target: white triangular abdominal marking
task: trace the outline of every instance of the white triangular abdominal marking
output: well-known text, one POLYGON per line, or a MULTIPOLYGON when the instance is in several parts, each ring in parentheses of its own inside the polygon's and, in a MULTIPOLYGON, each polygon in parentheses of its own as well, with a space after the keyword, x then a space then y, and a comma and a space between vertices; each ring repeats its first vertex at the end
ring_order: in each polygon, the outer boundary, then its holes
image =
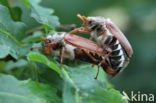
MULTIPOLYGON (((111 55, 109 55, 111 56, 107 58, 111 60, 108 60, 112 66, 113 69, 117 69, 123 67, 125 67, 125 63, 126 65, 128 61, 126 61, 128 57, 125 52, 126 52, 121 45, 118 39, 119 38, 114 37, 114 33, 113 35, 108 28, 107 29, 106 22, 108 22, 113 25, 115 25, 111 21, 110 19, 106 19, 101 17, 88 17, 89 21, 90 19, 90 24, 85 26, 91 29, 91 35, 96 41, 96 42, 100 44, 102 42, 102 46, 107 50, 107 48, 110 48, 112 51, 111 55), (105 34, 103 34, 103 31, 105 31, 105 34), (103 36, 103 35, 105 35, 104 39, 103 36), (117 64, 119 65, 114 65, 117 64), (102 39, 103 41, 101 41, 102 39)), ((102 59, 104 59, 104 56, 102 56, 102 59)))

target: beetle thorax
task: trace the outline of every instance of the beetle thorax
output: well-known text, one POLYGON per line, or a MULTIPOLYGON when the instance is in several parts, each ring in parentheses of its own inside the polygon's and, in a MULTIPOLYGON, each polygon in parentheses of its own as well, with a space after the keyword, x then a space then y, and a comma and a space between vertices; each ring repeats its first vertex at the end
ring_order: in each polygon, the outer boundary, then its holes
POLYGON ((105 20, 107 20, 103 17, 88 17, 89 20, 97 23, 105 23, 105 20))
POLYGON ((98 31, 103 30, 107 27, 105 25, 106 19, 102 17, 88 17, 89 21, 90 20, 87 24, 87 27, 92 30, 97 30, 98 31))
POLYGON ((103 35, 101 32, 101 35, 96 35, 99 33, 97 31, 93 31, 91 32, 91 36, 95 39, 98 44, 102 43, 101 42, 101 39, 102 41, 103 39, 102 44, 107 44, 111 41, 113 36, 111 32, 110 34, 110 31, 106 29, 105 31, 105 35, 103 35), (102 37, 104 36, 104 38, 102 37))
POLYGON ((112 33, 109 33, 111 32, 107 29, 106 24, 106 22, 109 21, 110 23, 110 19, 106 19, 102 17, 89 17, 88 16, 89 22, 86 23, 87 27, 92 31, 91 34, 92 38, 93 37, 99 44, 102 39, 103 38, 102 44, 108 44, 111 40, 113 36, 112 37, 112 33), (104 36, 104 39, 103 37, 104 36))
POLYGON ((49 39, 51 43, 58 43, 64 45, 65 44, 64 39, 65 33, 63 32, 58 32, 60 33, 56 33, 52 35, 50 35, 47 37, 48 41, 49 39))

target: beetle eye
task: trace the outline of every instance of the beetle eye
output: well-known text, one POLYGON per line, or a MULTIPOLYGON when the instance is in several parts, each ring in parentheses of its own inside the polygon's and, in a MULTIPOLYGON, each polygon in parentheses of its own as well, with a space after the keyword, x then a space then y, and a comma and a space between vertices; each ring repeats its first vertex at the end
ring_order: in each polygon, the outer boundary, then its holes
POLYGON ((48 44, 49 43, 52 41, 48 40, 48 44))
POLYGON ((88 24, 91 25, 92 23, 92 21, 89 21, 88 24))
POLYGON ((49 39, 46 39, 45 42, 47 44, 51 42, 49 39))

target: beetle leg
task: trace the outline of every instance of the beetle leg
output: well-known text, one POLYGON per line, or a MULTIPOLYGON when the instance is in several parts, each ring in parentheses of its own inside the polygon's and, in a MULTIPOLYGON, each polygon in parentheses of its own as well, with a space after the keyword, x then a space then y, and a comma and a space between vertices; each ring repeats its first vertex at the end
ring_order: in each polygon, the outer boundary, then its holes
POLYGON ((51 54, 52 53, 51 48, 51 47, 54 48, 56 47, 56 44, 54 43, 49 43, 46 45, 47 49, 45 50, 46 54, 51 54))
POLYGON ((60 53, 61 56, 60 65, 59 67, 62 68, 63 58, 64 53, 65 49, 66 48, 62 47, 60 53))
POLYGON ((119 73, 114 73, 116 74, 112 74, 112 77, 108 80, 111 80, 119 73))
POLYGON ((87 28, 83 27, 79 28, 78 28, 71 31, 70 34, 77 33, 77 32, 82 33, 86 33, 91 32, 91 30, 87 28))
POLYGON ((93 60, 96 64, 97 61, 94 57, 87 52, 88 51, 82 50, 93 60))
POLYGON ((108 54, 104 56, 104 58, 98 65, 98 67, 102 66, 100 65, 103 64, 110 55, 112 52, 112 51, 109 47, 108 49, 109 54, 108 52, 108 54))
POLYGON ((40 39, 45 40, 46 40, 46 38, 42 36, 40 36, 40 39))
POLYGON ((98 71, 95 78, 96 80, 99 74, 99 65, 98 67, 98 71))
POLYGON ((49 43, 45 46, 49 47, 56 48, 56 43, 49 43))
POLYGON ((46 54, 50 55, 51 54, 51 50, 50 47, 47 47, 46 51, 45 49, 46 54))
POLYGON ((80 28, 80 29, 85 32, 87 33, 92 31, 91 30, 87 28, 83 27, 80 28))

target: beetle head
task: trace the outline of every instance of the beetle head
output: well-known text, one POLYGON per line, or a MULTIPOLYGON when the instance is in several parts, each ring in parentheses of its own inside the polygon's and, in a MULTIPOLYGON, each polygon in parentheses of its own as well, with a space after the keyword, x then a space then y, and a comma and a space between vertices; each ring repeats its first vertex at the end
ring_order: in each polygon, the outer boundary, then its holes
POLYGON ((44 42, 44 45, 46 45, 51 42, 50 40, 42 36, 40 36, 40 40, 41 38, 44 42))
POLYGON ((65 33, 63 32, 60 32, 56 33, 52 35, 47 36, 46 38, 42 36, 39 37, 44 41, 44 45, 45 47, 49 47, 53 49, 54 50, 59 49, 62 44, 63 46, 63 41, 65 33))
POLYGON ((90 28, 91 27, 93 27, 95 25, 101 25, 105 24, 105 19, 102 17, 88 17, 82 16, 79 14, 76 16, 81 19, 83 22, 82 26, 83 25, 85 25, 90 28))
POLYGON ((43 46, 45 46, 49 44, 50 43, 52 43, 50 37, 49 39, 49 35, 47 38, 42 36, 40 36, 40 40, 41 38, 44 42, 43 46))

